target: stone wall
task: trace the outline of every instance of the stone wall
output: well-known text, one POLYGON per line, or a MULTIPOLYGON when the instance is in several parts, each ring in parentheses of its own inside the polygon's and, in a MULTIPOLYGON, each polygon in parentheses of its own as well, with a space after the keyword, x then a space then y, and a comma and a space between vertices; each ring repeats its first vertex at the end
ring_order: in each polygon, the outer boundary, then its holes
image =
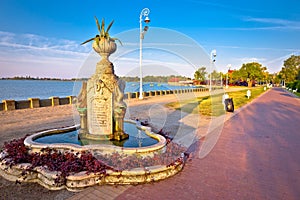
POLYGON ((8 111, 12 110, 21 109, 36 108, 41 107, 56 106, 61 105, 72 104, 73 102, 74 96, 70 96, 66 97, 61 97, 63 98, 57 97, 51 97, 48 99, 30 98, 27 100, 2 100, 2 102, 0 104, 0 111, 8 111))
MULTIPOLYGON (((178 94, 194 92, 203 92, 208 91, 208 88, 193 88, 189 89, 185 89, 169 90, 153 91, 143 92, 143 97, 150 97, 161 96, 173 94, 178 94)), ((129 92, 124 95, 125 100, 126 99, 134 99, 139 98, 139 96, 140 92, 135 92, 131 93, 129 92)), ((214 88, 212 89, 216 89, 218 88, 214 88)))
POLYGON ((0 102, 0 111, 3 111, 4 109, 4 103, 0 102))

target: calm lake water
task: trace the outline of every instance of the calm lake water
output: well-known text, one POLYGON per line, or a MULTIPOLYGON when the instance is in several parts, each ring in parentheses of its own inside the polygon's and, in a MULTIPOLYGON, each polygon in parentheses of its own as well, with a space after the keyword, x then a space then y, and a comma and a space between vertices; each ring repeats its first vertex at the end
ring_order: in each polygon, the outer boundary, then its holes
MULTIPOLYGON (((76 82, 70 81, 57 81, 35 80, 0 80, 0 101, 7 99, 21 100, 25 100, 29 98, 34 98, 47 99, 52 96, 65 97, 70 95, 77 96, 80 90, 81 86, 81 82, 77 81, 76 82)), ((143 83, 143 91, 168 90, 191 88, 190 86, 172 86, 165 83, 143 83)), ((139 83, 135 82, 127 82, 126 85, 125 92, 135 92, 139 91, 139 83)))
POLYGON ((0 80, 0 100, 7 99, 21 100, 25 100, 32 97, 34 98, 47 99, 52 96, 64 97, 69 96, 73 94, 73 90, 74 82, 68 81, 51 81, 31 80, 0 80))

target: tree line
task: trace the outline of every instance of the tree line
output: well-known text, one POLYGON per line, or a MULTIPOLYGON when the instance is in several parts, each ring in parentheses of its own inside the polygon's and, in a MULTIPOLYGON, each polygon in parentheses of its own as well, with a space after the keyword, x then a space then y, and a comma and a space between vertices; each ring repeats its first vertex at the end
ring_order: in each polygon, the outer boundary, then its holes
POLYGON ((204 82, 211 78, 214 80, 218 79, 224 81, 227 75, 229 76, 228 84, 234 84, 242 82, 246 82, 248 86, 250 86, 255 83, 259 82, 264 83, 281 84, 290 83, 299 82, 299 89, 300 87, 300 55, 297 56, 293 55, 284 61, 283 66, 280 72, 271 74, 267 71, 267 67, 257 62, 246 63, 241 66, 240 69, 230 71, 226 74, 224 74, 215 70, 212 73, 208 74, 205 67, 203 66, 196 70, 194 74, 194 78, 200 82, 204 82))
MULTIPOLYGON (((143 82, 159 82, 166 83, 170 81, 175 79, 181 81, 186 80, 190 80, 190 78, 183 76, 179 76, 172 75, 168 76, 147 76, 143 77, 143 82)), ((125 77, 119 77, 123 80, 127 82, 138 82, 140 81, 140 77, 136 76, 137 77, 129 77, 123 76, 125 77)))
POLYGON ((71 78, 73 79, 59 78, 55 78, 39 77, 23 76, 15 76, 13 77, 4 77, 0 78, 2 80, 45 80, 49 81, 47 80, 60 81, 74 81, 79 80, 81 79, 71 78))

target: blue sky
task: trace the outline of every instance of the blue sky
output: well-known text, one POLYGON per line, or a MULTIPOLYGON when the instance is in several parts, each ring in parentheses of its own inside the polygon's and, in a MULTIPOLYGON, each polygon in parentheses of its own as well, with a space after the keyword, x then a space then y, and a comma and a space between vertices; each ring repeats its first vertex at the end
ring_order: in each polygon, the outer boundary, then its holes
MULTIPOLYGON (((160 36, 157 32, 151 30, 167 29, 168 34, 173 31, 168 42, 173 44, 179 42, 177 36, 185 36, 190 43, 200 46, 208 55, 212 49, 217 49, 217 57, 216 68, 220 71, 225 71, 229 63, 237 70, 244 63, 256 61, 267 67, 270 72, 276 72, 280 70, 284 60, 293 54, 300 55, 300 2, 295 0, 277 1, 260 1, 256 0, 248 1, 218 1, 214 0, 206 1, 188 0, 182 1, 168 0, 95 1, 63 0, 0 0, 0 77, 27 76, 71 78, 77 76, 91 54, 91 44, 80 46, 80 43, 97 34, 94 18, 96 15, 100 20, 103 16, 108 23, 114 18, 115 22, 111 30, 111 35, 116 35, 121 39, 125 46, 134 43, 138 44, 139 40, 138 36, 139 16, 142 9, 147 6, 151 11, 149 16, 151 19, 150 28, 144 40, 146 48, 148 43, 149 50, 145 49, 145 65, 148 61, 149 66, 162 65, 180 74, 192 77, 194 68, 207 65, 205 61, 194 62, 190 68, 180 70, 176 70, 176 64, 183 66, 190 62, 184 59, 180 61, 170 54, 175 49, 171 49, 165 56, 154 50, 150 44, 158 43, 160 36), (132 37, 123 33, 132 30, 137 32, 136 40, 132 37)), ((136 66, 138 62, 138 53, 134 51, 126 56, 128 61, 124 64, 119 59, 115 61, 116 73, 120 75, 128 75, 130 70, 129 65, 136 66)), ((196 53, 192 49, 188 49, 192 55, 196 53)))

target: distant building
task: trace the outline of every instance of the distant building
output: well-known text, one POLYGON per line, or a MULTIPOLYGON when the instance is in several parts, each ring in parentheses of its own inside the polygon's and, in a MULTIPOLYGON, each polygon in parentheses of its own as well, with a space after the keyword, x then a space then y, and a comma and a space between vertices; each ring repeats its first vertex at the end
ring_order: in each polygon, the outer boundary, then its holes
POLYGON ((184 85, 193 85, 193 81, 191 80, 186 80, 184 81, 179 81, 179 84, 184 85))
POLYGON ((186 85, 193 85, 193 81, 191 80, 182 80, 181 78, 173 77, 169 79, 168 82, 169 85, 183 86, 186 85))
POLYGON ((182 79, 175 77, 173 77, 168 80, 168 84, 173 83, 180 83, 178 82, 182 79))

